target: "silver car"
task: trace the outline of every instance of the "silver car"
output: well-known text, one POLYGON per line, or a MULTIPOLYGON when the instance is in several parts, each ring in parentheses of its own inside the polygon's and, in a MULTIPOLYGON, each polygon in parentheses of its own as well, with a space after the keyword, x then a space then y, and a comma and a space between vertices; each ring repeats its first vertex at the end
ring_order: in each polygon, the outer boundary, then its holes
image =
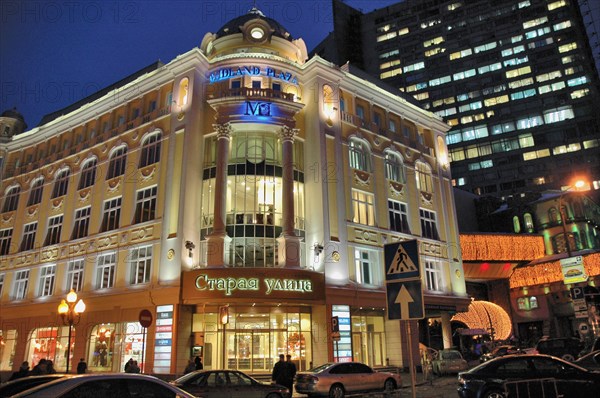
POLYGON ((400 375, 396 373, 384 372, 376 372, 370 367, 364 364, 356 362, 346 362, 344 363, 327 363, 304 372, 297 373, 295 388, 298 393, 306 394, 310 396, 315 396, 324 395, 333 398, 341 398, 348 394, 359 392, 382 391, 390 392, 399 388, 402 384, 400 375))
POLYGON ((445 375, 451 373, 458 373, 464 371, 468 369, 468 364, 466 360, 464 360, 461 354, 458 350, 446 349, 438 351, 438 357, 432 361, 432 365, 433 373, 439 375, 445 375))
POLYGON ((13 396, 12 398, 78 398, 83 397, 88 398, 131 398, 135 397, 154 398, 195 398, 194 396, 164 381, 152 376, 139 374, 121 373, 106 373, 102 374, 88 374, 68 376, 33 388, 13 396))

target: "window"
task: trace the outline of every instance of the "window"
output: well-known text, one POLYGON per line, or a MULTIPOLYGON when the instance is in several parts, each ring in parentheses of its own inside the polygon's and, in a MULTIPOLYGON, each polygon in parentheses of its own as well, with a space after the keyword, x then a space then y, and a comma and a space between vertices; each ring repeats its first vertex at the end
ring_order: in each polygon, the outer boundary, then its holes
POLYGON ((119 227, 121 204, 121 196, 104 202, 104 210, 103 219, 101 227, 101 232, 104 232, 116 229, 119 227))
POLYGON ((0 256, 6 255, 10 252, 10 248, 12 237, 13 230, 14 229, 11 228, 7 229, 0 230, 0 256))
POLYGON ((150 283, 152 258, 152 245, 131 249, 129 254, 130 270, 130 284, 133 285, 146 283, 150 283))
POLYGON ((366 285, 374 285, 379 283, 376 279, 376 273, 377 267, 376 254, 372 251, 359 249, 355 249, 355 254, 356 278, 357 282, 366 285))
POLYGON ((86 208, 77 209, 75 213, 75 220, 72 234, 71 239, 77 239, 88 236, 88 231, 90 219, 91 207, 84 207, 86 208))
POLYGON ((425 260, 425 270, 426 288, 430 291, 434 291, 443 292, 444 290, 441 265, 438 261, 430 260, 425 260))
POLYGON ((60 197, 66 195, 68 189, 68 185, 70 174, 70 169, 62 169, 57 173, 52 194, 52 198, 60 197))
POLYGON ((56 265, 48 265, 50 266, 45 266, 41 268, 40 273, 39 285, 38 290, 38 296, 41 297, 51 296, 54 291, 55 280, 56 270, 56 265))
POLYGON ((38 178, 32 183, 31 188, 30 195, 28 201, 27 206, 30 206, 35 205, 40 203, 42 199, 44 181, 43 178, 38 178))
POLYGON ((404 184, 406 182, 404 166, 401 158, 398 154, 388 151, 385 154, 385 175, 387 179, 393 181, 404 184))
POLYGON ((125 171, 127 154, 127 146, 121 146, 113 151, 110 157, 106 179, 111 179, 115 177, 123 175, 125 171))
POLYGON ((21 300, 25 298, 27 293, 29 274, 29 270, 16 271, 13 286, 12 299, 17 300, 21 300))
POLYGON ((370 158, 369 160, 370 153, 366 143, 358 139, 351 139, 349 143, 349 162, 351 168, 367 172, 370 172, 370 158))
POLYGON ((83 282, 85 259, 76 259, 68 262, 67 273, 67 279, 66 290, 72 289, 76 292, 81 291, 83 287, 83 282))
POLYGON ((96 172, 97 160, 96 158, 92 158, 87 161, 83 164, 79 184, 78 189, 80 190, 94 185, 96 176, 96 172))
POLYGON ((37 222, 24 225, 24 230, 22 239, 20 247, 20 251, 25 251, 30 250, 34 248, 35 239, 37 228, 37 222))
POLYGON ((137 191, 136 209, 135 214, 134 223, 139 223, 155 219, 156 200, 157 194, 157 187, 155 186, 141 191, 137 191))
POLYGON ((406 233, 410 233, 409 223, 408 222, 407 207, 405 203, 403 203, 391 200, 388 200, 388 210, 390 226, 390 230, 397 232, 406 233))
POLYGON ((364 108, 360 105, 356 105, 356 115, 362 120, 364 120, 365 114, 364 108))
POLYGON ((161 134, 162 133, 158 132, 151 135, 147 136, 143 142, 139 166, 141 168, 159 162, 160 158, 161 142, 161 134))
POLYGON ((2 295, 3 289, 5 278, 5 274, 0 274, 0 298, 2 295))
POLYGON ((107 254, 103 254, 98 256, 96 266, 96 274, 95 289, 102 289, 109 288, 113 287, 114 283, 116 264, 116 253, 109 253, 107 254))
POLYGON ((525 213, 524 216, 524 220, 525 228, 527 233, 533 233, 534 231, 534 227, 532 215, 529 213, 525 213))
POLYGON ((44 241, 44 246, 59 244, 62 227, 63 219, 63 215, 53 217, 49 218, 47 232, 46 237, 44 241))
POLYGON ((7 189, 5 196, 2 212, 8 212, 17 210, 20 191, 20 186, 16 185, 11 187, 7 189))
POLYGON ((520 233, 521 231, 520 221, 518 216, 513 216, 513 229, 516 234, 520 233))
POLYGON ((429 166, 421 162, 416 162, 416 176, 417 188, 422 192, 433 193, 433 183, 432 179, 431 170, 429 166))
POLYGON ((353 215, 353 222, 366 225, 375 225, 374 212, 374 196, 373 194, 360 191, 353 189, 352 192, 352 206, 354 214, 353 215))
POLYGON ((419 209, 420 214, 421 230, 423 238, 428 238, 432 239, 439 240, 439 236, 437 230, 436 217, 435 213, 424 209, 419 209))

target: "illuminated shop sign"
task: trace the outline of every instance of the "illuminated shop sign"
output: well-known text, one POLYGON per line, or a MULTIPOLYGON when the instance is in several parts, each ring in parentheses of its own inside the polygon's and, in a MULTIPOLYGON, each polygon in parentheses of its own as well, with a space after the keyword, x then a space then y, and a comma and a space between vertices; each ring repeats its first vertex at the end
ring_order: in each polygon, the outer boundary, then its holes
POLYGON ((297 77, 288 71, 280 70, 269 67, 251 66, 244 66, 223 68, 211 73, 209 77, 210 83, 226 80, 233 78, 245 76, 263 76, 284 81, 296 85, 298 84, 297 77))
MULTIPOLYGON (((259 291, 261 279, 257 278, 248 278, 222 277, 212 278, 204 274, 200 274, 196 279, 195 285, 198 290, 203 291, 222 291, 229 297, 232 293, 238 290, 253 291, 259 291)), ((313 293, 312 281, 308 279, 292 279, 262 278, 262 285, 265 289, 265 294, 269 296, 273 291, 287 292, 313 293)))
POLYGON ((156 310, 157 317, 155 335, 154 360, 154 373, 167 374, 171 372, 171 359, 173 340, 173 328, 172 330, 174 305, 159 305, 156 310))
POLYGON ((271 116, 271 102, 251 101, 245 101, 245 115, 250 116, 271 116))

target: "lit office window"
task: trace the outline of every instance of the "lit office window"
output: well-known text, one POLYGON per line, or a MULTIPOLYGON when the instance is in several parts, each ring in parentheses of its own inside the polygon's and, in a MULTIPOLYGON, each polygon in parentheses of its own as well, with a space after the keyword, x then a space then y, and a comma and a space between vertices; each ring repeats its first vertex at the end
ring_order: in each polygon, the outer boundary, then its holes
POLYGON ((11 298, 14 300, 22 300, 26 298, 27 292, 29 276, 29 270, 22 270, 15 272, 15 280, 14 278, 12 293, 11 298))
POLYGON ((558 0, 560 1, 555 1, 548 4, 547 6, 549 11, 553 11, 552 10, 568 5, 567 4, 565 0, 558 0))
POLYGON ((114 286, 115 277, 116 271, 116 253, 109 253, 105 254, 98 255, 96 262, 96 270, 95 289, 101 289, 110 288, 114 286))
POLYGON ((578 48, 577 43, 573 42, 571 43, 565 44, 558 47, 559 54, 560 53, 562 53, 574 50, 578 48))
POLYGON ((548 22, 548 17, 546 16, 538 18, 537 18, 523 23, 523 29, 528 29, 545 23, 548 22))
POLYGON ((56 271, 56 265, 48 265, 50 266, 45 266, 40 269, 40 275, 38 291, 38 296, 40 297, 51 296, 54 291, 56 271))
POLYGON ((443 274, 441 264, 436 260, 425 260, 425 270, 426 290, 433 291, 442 292, 444 291, 443 274))
POLYGON ((556 31, 562 30, 571 27, 571 22, 572 21, 569 20, 553 25, 553 30, 556 31))
POLYGON ((85 261, 84 259, 76 259, 68 262, 67 271, 67 282, 66 286, 67 290, 73 289, 76 293, 77 292, 81 291, 83 286, 83 281, 85 261))
POLYGON ((365 225, 375 226, 374 198, 373 194, 353 189, 352 194, 353 222, 365 225))
POLYGON ((149 283, 151 275, 152 255, 152 246, 145 246, 136 248, 130 250, 129 256, 130 270, 129 281, 131 285, 149 283))

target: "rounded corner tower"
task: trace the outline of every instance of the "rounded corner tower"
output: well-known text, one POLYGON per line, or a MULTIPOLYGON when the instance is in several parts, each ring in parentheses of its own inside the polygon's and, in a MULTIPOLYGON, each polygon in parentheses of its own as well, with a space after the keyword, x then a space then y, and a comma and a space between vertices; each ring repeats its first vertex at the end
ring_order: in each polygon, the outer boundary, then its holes
POLYGON ((20 134, 25 131, 27 127, 23 115, 16 110, 15 108, 4 111, 0 116, 0 140, 4 141, 9 140, 14 136, 20 134))
POLYGON ((306 45, 302 39, 294 39, 287 29, 274 19, 267 17, 254 6, 247 14, 235 18, 227 22, 215 33, 207 33, 203 38, 200 48, 209 60, 211 60, 229 55, 255 53, 278 56, 299 64, 303 64, 307 60, 308 56, 306 45))

